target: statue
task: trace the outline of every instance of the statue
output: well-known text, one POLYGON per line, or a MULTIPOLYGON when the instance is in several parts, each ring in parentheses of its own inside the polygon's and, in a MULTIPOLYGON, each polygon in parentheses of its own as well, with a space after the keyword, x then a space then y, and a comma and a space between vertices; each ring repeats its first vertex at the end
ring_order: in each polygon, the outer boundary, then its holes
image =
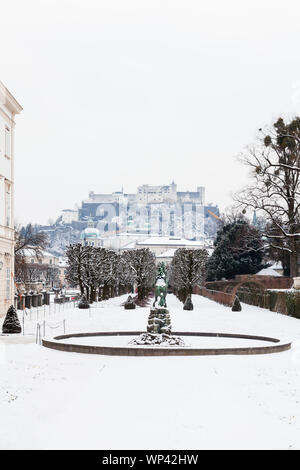
POLYGON ((167 288, 168 287, 166 279, 166 270, 165 265, 164 263, 160 263, 158 267, 158 274, 156 280, 156 282, 154 288, 155 299, 153 303, 154 308, 159 296, 159 307, 163 307, 166 308, 167 306, 166 302, 167 288))
POLYGON ((179 337, 171 335, 171 323, 170 314, 166 307, 167 307, 166 300, 167 291, 166 270, 164 263, 160 263, 158 267, 158 273, 154 287, 155 289, 155 299, 148 318, 147 332, 142 334, 137 338, 132 339, 129 344, 148 346, 161 346, 165 347, 174 346, 185 346, 184 341, 179 337), (157 308, 155 306, 159 296, 159 302, 157 308))

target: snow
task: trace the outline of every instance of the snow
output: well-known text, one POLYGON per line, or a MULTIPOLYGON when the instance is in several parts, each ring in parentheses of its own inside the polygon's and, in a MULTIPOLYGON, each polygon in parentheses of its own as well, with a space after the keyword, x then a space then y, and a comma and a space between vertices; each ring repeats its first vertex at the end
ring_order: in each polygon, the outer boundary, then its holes
MULTIPOLYGON (((256 347, 273 345, 275 343, 248 339, 222 338, 203 337, 185 336, 181 338, 183 339, 186 347, 211 348, 219 347, 217 348, 256 347)), ((127 347, 130 341, 138 337, 129 335, 127 336, 91 337, 75 337, 69 338, 59 341, 63 343, 98 346, 122 346, 127 347)), ((143 346, 138 345, 139 348, 143 346)))
POLYGON ((261 270, 256 274, 259 275, 265 275, 281 277, 282 275, 277 272, 276 270, 271 267, 269 267, 261 270))
MULTIPOLYGON (((167 295, 173 330, 239 333, 276 337, 284 341, 294 341, 291 351, 267 355, 238 356, 164 357, 112 357, 55 351, 35 344, 35 335, 0 336, 0 412, 1 418, 0 449, 247 449, 300 449, 300 322, 296 319, 244 304, 242 312, 233 312, 228 308, 200 296, 193 296, 194 311, 183 311, 181 303, 172 295, 167 295), (157 401, 163 399, 163 410, 157 409, 157 401)), ((67 333, 84 331, 145 330, 150 307, 125 310, 120 305, 128 296, 121 296, 83 311, 70 306, 45 313, 46 322, 54 325, 65 319, 67 333)), ((35 333, 36 314, 32 313, 32 320, 25 319, 26 331, 35 333)), ((43 310, 39 309, 39 319, 43 322, 43 310)), ((54 335, 63 333, 60 327, 54 331, 54 335)), ((221 345, 222 338, 211 339, 221 345)), ((46 333, 50 336, 50 327, 46 333)))
POLYGON ((171 249, 166 251, 159 255, 157 255, 157 258, 173 258, 176 250, 176 247, 175 249, 171 249))
POLYGON ((276 263, 272 264, 272 267, 271 265, 272 269, 277 270, 275 269, 282 270, 283 268, 282 263, 281 261, 277 261, 279 262, 274 262, 276 263))
POLYGON ((136 244, 137 247, 142 246, 159 245, 171 246, 194 247, 203 248, 204 244, 203 241, 191 240, 181 238, 171 237, 154 236, 142 241, 138 241, 136 244))

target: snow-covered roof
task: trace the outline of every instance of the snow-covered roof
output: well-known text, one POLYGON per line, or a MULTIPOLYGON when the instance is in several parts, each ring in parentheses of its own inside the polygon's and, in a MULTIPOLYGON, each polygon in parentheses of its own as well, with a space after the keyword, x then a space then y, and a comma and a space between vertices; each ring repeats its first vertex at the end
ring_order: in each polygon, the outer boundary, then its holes
POLYGON ((86 227, 81 233, 80 238, 83 239, 100 239, 101 237, 100 232, 97 228, 91 227, 86 227))
POLYGON ((283 268, 282 263, 283 262, 279 261, 277 262, 273 264, 272 264, 271 268, 276 270, 279 269, 277 270, 282 270, 283 268))
POLYGON ((135 242, 136 241, 132 242, 120 248, 120 250, 131 250, 135 249, 135 242))
POLYGON ((203 247, 203 242, 201 241, 196 241, 173 237, 151 237, 139 242, 137 242, 137 245, 152 245, 175 246, 179 246, 186 247, 190 246, 203 247))
MULTIPOLYGON (((24 248, 24 256, 29 257, 35 257, 35 250, 30 248, 26 248, 25 250, 24 248)), ((46 251, 41 251, 41 257, 48 257, 57 258, 56 256, 51 253, 50 253, 46 251)))
POLYGON ((280 274, 272 268, 274 267, 267 267, 269 268, 265 268, 258 272, 257 275, 263 275, 274 276, 281 277, 281 274, 280 274))
POLYGON ((174 256, 174 254, 176 250, 176 248, 172 248, 174 249, 170 249, 166 251, 159 255, 157 255, 157 258, 173 258, 174 256))

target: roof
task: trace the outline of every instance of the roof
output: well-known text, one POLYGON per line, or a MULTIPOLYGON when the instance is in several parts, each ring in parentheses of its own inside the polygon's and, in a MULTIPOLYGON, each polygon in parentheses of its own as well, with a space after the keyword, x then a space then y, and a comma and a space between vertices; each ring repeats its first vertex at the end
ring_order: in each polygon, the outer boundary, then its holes
MULTIPOLYGON (((28 248, 24 249, 24 256, 29 257, 35 257, 36 255, 34 249, 34 248, 28 248)), ((49 257, 56 258, 58 257, 49 252, 45 251, 41 251, 42 258, 43 257, 49 257)))
POLYGON ((88 227, 82 231, 80 235, 80 238, 83 239, 99 239, 101 238, 100 231, 97 229, 93 227, 88 227))
POLYGON ((21 106, 6 87, 4 85, 0 80, 0 105, 1 103, 14 114, 19 114, 22 110, 23 109, 21 106))
POLYGON ((170 249, 166 251, 159 255, 157 255, 157 258, 173 258, 176 250, 176 248, 172 248, 174 249, 170 249))
POLYGON ((171 246, 176 246, 189 247, 187 246, 196 247, 204 247, 204 245, 202 241, 198 240, 198 241, 183 239, 184 238, 168 237, 151 237, 141 241, 137 242, 137 245, 144 245, 171 246))
POLYGON ((280 274, 271 267, 267 267, 269 268, 265 268, 258 272, 257 275, 266 275, 270 276, 283 277, 280 274))
POLYGON ((129 250, 133 249, 131 250, 135 249, 135 242, 136 241, 132 242, 120 248, 120 250, 129 250))

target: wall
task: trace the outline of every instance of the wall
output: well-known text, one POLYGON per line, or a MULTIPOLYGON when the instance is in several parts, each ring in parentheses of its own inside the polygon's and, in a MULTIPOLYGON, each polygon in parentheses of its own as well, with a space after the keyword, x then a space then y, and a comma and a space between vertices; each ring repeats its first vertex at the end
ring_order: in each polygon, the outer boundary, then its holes
POLYGON ((201 295, 217 302, 223 305, 231 307, 233 303, 234 297, 232 294, 221 291, 210 290, 204 287, 196 286, 193 291, 194 294, 201 295))
POLYGON ((235 281, 240 282, 245 282, 249 280, 258 282, 264 286, 264 288, 269 289, 288 289, 292 287, 293 285, 293 278, 287 277, 276 276, 250 275, 238 275, 236 276, 235 277, 235 281))

